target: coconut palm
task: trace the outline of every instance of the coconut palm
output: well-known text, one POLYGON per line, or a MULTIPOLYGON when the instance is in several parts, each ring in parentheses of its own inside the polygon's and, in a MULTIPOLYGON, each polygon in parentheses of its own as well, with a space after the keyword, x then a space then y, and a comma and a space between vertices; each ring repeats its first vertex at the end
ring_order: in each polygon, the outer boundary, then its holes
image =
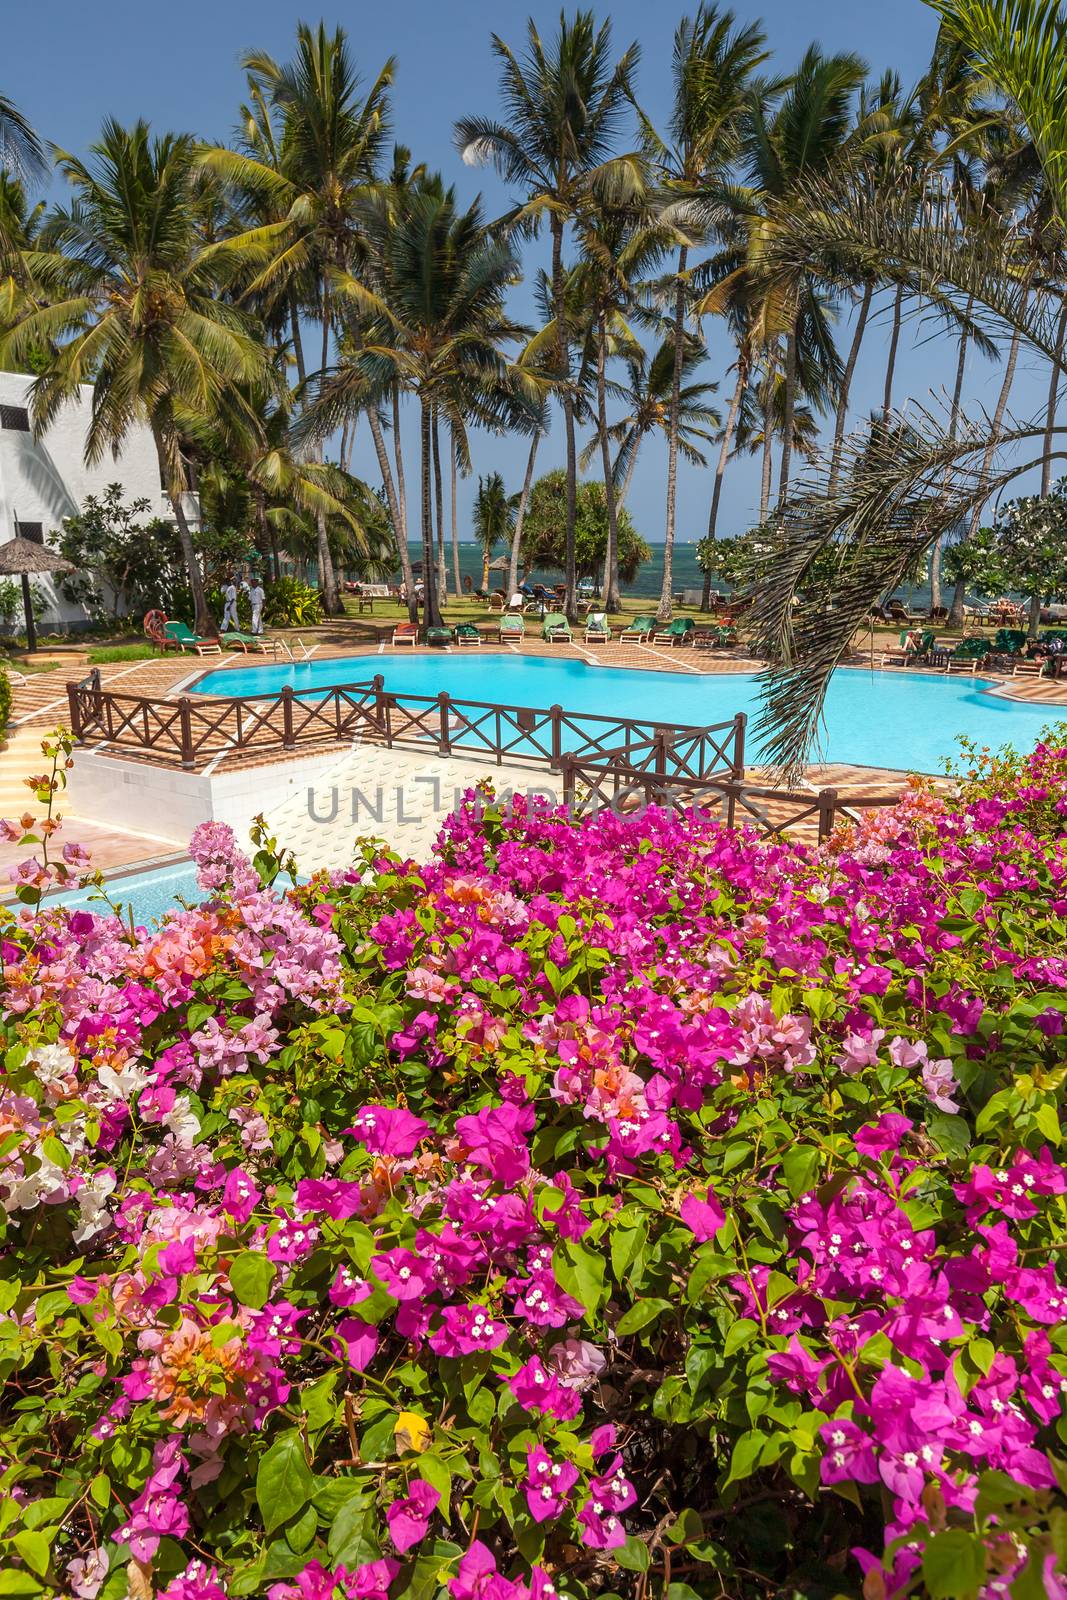
POLYGON ((73 202, 52 212, 36 247, 23 253, 22 263, 33 290, 30 308, 0 342, 0 361, 23 365, 46 350, 48 358, 30 393, 34 429, 43 432, 84 382, 94 383, 84 456, 89 464, 120 448, 134 423, 147 424, 155 442, 163 482, 172 502, 193 598, 196 625, 202 632, 212 625, 182 498, 189 487, 185 446, 190 435, 225 418, 231 434, 257 434, 256 412, 243 396, 267 380, 267 355, 253 323, 219 293, 233 264, 226 245, 203 246, 199 240, 193 139, 176 134, 153 139, 145 122, 126 129, 108 120, 86 163, 66 152, 57 152, 58 169, 76 193, 73 202))
POLYGON ((27 187, 43 178, 48 168, 41 140, 24 115, 7 96, 0 94, 0 172, 27 187))
MULTIPOLYGON (((622 359, 627 378, 609 383, 609 394, 624 405, 624 415, 608 427, 608 436, 616 451, 613 468, 619 509, 627 502, 638 457, 646 440, 658 436, 669 438, 674 369, 673 329, 650 352, 642 346, 629 350, 622 359)), ((721 424, 720 411, 710 402, 719 385, 697 376, 708 355, 702 342, 688 334, 684 343, 682 372, 678 400, 678 451, 692 466, 703 467, 708 465, 701 446, 712 443, 721 424)), ((599 445, 596 439, 584 448, 579 462, 584 470, 599 445)))
MULTIPOLYGON (((257 269, 250 290, 292 301, 311 280, 314 285, 314 311, 320 326, 319 374, 329 365, 334 320, 333 275, 353 271, 361 237, 355 221, 362 201, 378 178, 378 165, 388 137, 388 95, 395 64, 389 59, 364 94, 342 28, 330 35, 321 21, 315 29, 299 23, 294 60, 281 64, 265 52, 248 52, 243 62, 261 102, 275 107, 282 117, 281 139, 268 140, 260 117, 252 137, 263 136, 262 147, 251 152, 214 147, 203 151, 201 160, 222 179, 244 193, 259 196, 273 218, 285 214, 285 229, 252 230, 243 237, 242 248, 257 269)), ((329 616, 342 610, 326 532, 325 515, 320 512, 318 565, 323 607, 329 616)))
POLYGON ((741 146, 743 131, 750 113, 757 70, 767 59, 766 38, 759 24, 736 26, 733 12, 702 4, 693 18, 684 18, 675 31, 673 53, 673 95, 668 142, 662 141, 646 118, 644 125, 645 147, 660 170, 664 193, 663 217, 677 228, 677 266, 673 282, 673 368, 668 412, 666 513, 663 578, 658 617, 665 622, 671 617, 681 394, 686 346, 686 320, 690 297, 688 261, 689 250, 713 228, 723 209, 722 191, 741 146))
MULTIPOLYGON (((427 626, 440 626, 433 541, 433 426, 436 415, 446 417, 459 439, 464 439, 468 419, 495 424, 511 393, 521 388, 521 377, 503 355, 505 345, 523 333, 504 313, 504 295, 517 276, 517 262, 508 235, 486 232, 479 203, 462 212, 457 209, 454 191, 431 187, 410 194, 385 238, 381 264, 385 305, 381 317, 364 320, 360 346, 325 375, 318 398, 301 423, 302 432, 323 438, 346 417, 401 386, 416 398, 420 413, 424 619, 427 626), (463 410, 456 400, 461 390, 466 398, 463 410)), ((338 274, 335 281, 336 294, 365 310, 365 290, 348 275, 338 274)))
POLYGON ((562 394, 567 468, 565 584, 567 616, 576 617, 575 529, 577 485, 575 413, 567 319, 564 314, 565 274, 563 260, 564 233, 584 197, 596 187, 620 200, 632 191, 636 163, 633 157, 611 157, 611 140, 631 96, 631 78, 640 53, 634 43, 612 64, 610 22, 596 27, 592 12, 577 11, 571 19, 562 14, 558 34, 546 47, 532 19, 527 24, 527 50, 521 59, 494 33, 492 47, 501 65, 501 90, 507 121, 465 116, 456 125, 456 143, 465 161, 472 164, 492 162, 507 183, 523 191, 525 199, 515 218, 535 228, 546 220, 551 240, 551 294, 556 343, 553 375, 562 394))
POLYGON ((510 538, 514 525, 517 496, 507 494, 502 475, 494 470, 484 479, 480 477, 474 508, 473 522, 475 536, 482 547, 482 564, 481 589, 486 592, 489 582, 489 568, 493 550, 500 543, 510 538))

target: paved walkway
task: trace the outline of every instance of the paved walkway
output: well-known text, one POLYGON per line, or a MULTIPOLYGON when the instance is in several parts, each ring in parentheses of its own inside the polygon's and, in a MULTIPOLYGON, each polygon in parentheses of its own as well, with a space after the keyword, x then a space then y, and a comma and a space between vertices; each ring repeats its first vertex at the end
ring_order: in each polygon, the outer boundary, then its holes
POLYGON ((317 783, 266 814, 267 820, 281 847, 293 850, 302 868, 335 870, 352 863, 356 839, 380 839, 404 857, 424 860, 447 815, 454 810, 465 792, 488 780, 499 798, 509 791, 558 799, 562 793, 560 778, 543 767, 503 766, 456 756, 445 758, 404 748, 367 744, 348 751, 317 783))

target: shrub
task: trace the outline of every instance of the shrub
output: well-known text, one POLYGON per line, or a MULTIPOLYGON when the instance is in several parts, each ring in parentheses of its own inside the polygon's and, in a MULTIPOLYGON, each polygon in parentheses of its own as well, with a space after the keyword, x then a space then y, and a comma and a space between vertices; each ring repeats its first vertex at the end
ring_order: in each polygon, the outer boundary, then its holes
POLYGON ((11 713, 12 693, 9 679, 4 668, 0 664, 0 734, 6 726, 11 713))
MULTIPOLYGON (((7 1063, 0 1191, 9 1220, 0 1280, 6 1506, 0 1536, 20 1594, 324 1597, 615 1595, 716 1596, 1053 1595, 1063 1592, 1066 1176, 1058 1161, 1067 987, 1065 863, 1057 805, 1067 803, 1067 747, 1042 745, 1000 792, 949 803, 917 784, 898 808, 839 835, 825 852, 738 836, 697 815, 586 819, 471 796, 423 869, 368 847, 352 868, 280 896, 266 888, 281 863, 268 839, 249 864, 223 826, 198 828, 192 846, 209 901, 152 931, 56 911, 5 930, 7 1063)), ((19 874, 31 897, 50 869, 28 863, 19 874)))
POLYGON ((264 619, 268 625, 282 627, 312 626, 322 620, 321 598, 317 589, 294 576, 282 576, 270 583, 266 588, 264 619))

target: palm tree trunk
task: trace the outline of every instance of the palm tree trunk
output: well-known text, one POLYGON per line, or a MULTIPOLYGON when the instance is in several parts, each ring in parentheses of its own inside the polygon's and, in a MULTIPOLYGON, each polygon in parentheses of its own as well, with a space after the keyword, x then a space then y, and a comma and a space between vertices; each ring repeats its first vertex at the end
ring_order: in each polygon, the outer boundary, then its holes
POLYGON ((417 621, 417 604, 414 592, 414 582, 408 542, 406 522, 402 512, 390 463, 383 430, 376 411, 372 406, 367 412, 370 429, 381 473, 395 539, 410 621, 417 621))
POLYGON ((528 499, 532 483, 535 462, 541 435, 539 431, 535 431, 532 437, 523 485, 520 495, 512 537, 509 564, 509 595, 515 593, 518 587, 518 571, 523 527, 528 499))
POLYGON ((888 421, 892 403, 892 393, 902 314, 903 285, 897 287, 894 299, 892 330, 888 357, 883 399, 882 418, 883 422, 888 421))
MULTIPOLYGON (((956 373, 949 420, 948 437, 951 442, 956 439, 969 340, 969 329, 965 326, 961 333, 956 373)), ((941 582, 941 568, 945 541, 943 537, 935 545, 931 555, 930 567, 931 613, 939 611, 942 605, 941 582)), ((956 616, 962 621, 965 590, 965 581, 958 579, 951 609, 950 616, 956 616)), ((973 307, 973 295, 967 302, 967 316, 969 317, 973 307)))
POLYGON ((795 319, 786 338, 785 383, 782 455, 781 459, 778 498, 779 511, 784 505, 788 494, 794 424, 797 376, 797 342, 795 319))
POLYGON ((609 443, 606 395, 606 321, 602 307, 597 318, 597 389, 598 419, 608 527, 605 563, 605 608, 607 612, 616 612, 620 609, 618 531, 616 500, 609 443))
POLYGON ((438 573, 438 595, 441 602, 447 597, 447 569, 445 553, 442 469, 440 457, 439 419, 435 410, 432 425, 432 449, 435 499, 438 573))
MULTIPOLYGON (((718 512, 723 481, 747 379, 746 363, 739 353, 737 380, 731 401, 716 469, 708 523, 708 538, 713 541, 716 536, 718 512)), ((710 608, 711 572, 704 573, 701 610, 706 613, 710 608)))
POLYGON ((1054 359, 1052 365, 1046 409, 1046 426, 1044 435, 1041 486, 1041 497, 1047 497, 1051 487, 1052 453, 1057 411, 1059 382, 1061 377, 1065 342, 1067 338, 1067 300, 1065 300, 1058 324, 1054 359))
POLYGON ((306 380, 306 373, 299 319, 299 310, 295 293, 290 290, 289 301, 290 317, 293 346, 299 381, 302 386, 306 380))
POLYGON ((847 418, 851 386, 868 318, 874 290, 873 281, 865 285, 854 333, 843 375, 841 388, 838 399, 833 446, 828 486, 828 492, 832 495, 836 488, 840 466, 840 458, 847 418))
MULTIPOLYGON (((325 511, 321 508, 316 511, 316 538, 319 584, 322 607, 325 615, 331 617, 343 614, 332 556, 329 545, 325 511)), ((331 321, 328 291, 324 283, 323 294, 321 371, 325 373, 329 356, 329 342, 331 321)), ((321 441, 316 448, 316 459, 320 462, 325 458, 321 441)))
POLYGON ((685 276, 688 248, 683 244, 679 249, 674 315, 674 356, 668 426, 668 464, 663 574, 657 620, 667 622, 672 617, 673 599, 673 556, 676 526, 676 501, 680 389, 684 356, 685 276))
POLYGON ((455 591, 457 598, 462 594, 462 581, 460 567, 457 502, 458 498, 458 466, 456 440, 450 429, 451 519, 451 542, 455 591))
POLYGON ((358 421, 358 417, 350 418, 346 417, 342 429, 339 456, 339 463, 342 470, 347 473, 351 471, 351 458, 358 421))
POLYGON ((773 425, 771 387, 773 372, 767 371, 767 389, 765 394, 763 412, 763 448, 760 517, 760 526, 766 523, 768 514, 772 473, 773 425))
POLYGON ((153 429, 161 480, 167 487, 167 492, 172 504, 192 599, 194 617, 193 622, 194 630, 201 635, 214 635, 217 630, 215 620, 207 603, 201 570, 196 554, 182 499, 184 484, 177 470, 172 470, 170 458, 161 433, 153 429))
POLYGON ((562 259, 563 221, 553 212, 551 221, 552 241, 552 278, 553 312, 556 322, 557 374, 563 385, 563 402, 565 426, 566 466, 566 514, 564 571, 565 583, 565 614, 570 621, 577 621, 577 588, 575 543, 577 492, 577 463, 575 433, 574 399, 570 384, 569 357, 569 342, 566 329, 562 259))
MULTIPOLYGON (((1002 382, 992 421, 989 442, 983 456, 979 483, 987 480, 994 457, 1015 373, 1021 340, 1021 329, 1016 327, 1012 336, 1002 382)), ((949 625, 958 626, 962 624, 964 613, 965 582, 961 577, 956 583, 949 618, 949 625)), ((966 537, 972 540, 978 529, 984 502, 980 501, 973 507, 966 537)), ((1020 306, 1020 316, 1025 311, 1029 290, 1023 294, 1020 306)), ((1037 624, 1032 606, 1031 611, 1032 636, 1036 636, 1037 624)))
POLYGON ((408 524, 405 482, 400 424, 400 395, 399 384, 394 384, 392 391, 393 437, 397 490, 402 524, 405 531, 404 537, 406 542, 408 524))
POLYGON ((431 404, 424 398, 421 403, 421 529, 424 595, 423 606, 424 627, 441 627, 441 618, 437 599, 432 514, 432 466, 433 434, 431 404))

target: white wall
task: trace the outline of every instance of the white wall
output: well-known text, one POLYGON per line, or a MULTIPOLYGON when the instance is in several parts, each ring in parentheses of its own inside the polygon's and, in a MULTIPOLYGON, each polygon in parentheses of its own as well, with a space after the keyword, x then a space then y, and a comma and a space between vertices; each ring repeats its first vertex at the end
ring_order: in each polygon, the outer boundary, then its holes
POLYGON ((253 817, 262 812, 271 813, 294 795, 314 786, 338 764, 338 750, 276 762, 269 765, 205 775, 116 758, 96 748, 77 748, 65 807, 72 817, 121 828, 184 847, 195 827, 205 821, 219 821, 232 826, 243 846, 253 817))
MULTIPOLYGON (((172 507, 162 490, 156 449, 148 427, 133 426, 117 459, 108 451, 96 465, 86 466, 84 456, 93 387, 82 385, 78 399, 68 404, 39 441, 31 433, 0 428, 0 544, 16 536, 16 522, 42 522, 46 543, 56 543, 63 519, 78 512, 89 495, 101 495, 110 483, 121 483, 125 500, 148 499, 150 506, 149 517, 172 517, 172 507)), ((34 579, 51 598, 42 625, 86 620, 85 608, 72 605, 59 597, 51 577, 34 579)), ((33 379, 22 374, 0 372, 0 404, 27 407, 33 379)), ((197 521, 196 496, 187 496, 186 508, 197 521)))

